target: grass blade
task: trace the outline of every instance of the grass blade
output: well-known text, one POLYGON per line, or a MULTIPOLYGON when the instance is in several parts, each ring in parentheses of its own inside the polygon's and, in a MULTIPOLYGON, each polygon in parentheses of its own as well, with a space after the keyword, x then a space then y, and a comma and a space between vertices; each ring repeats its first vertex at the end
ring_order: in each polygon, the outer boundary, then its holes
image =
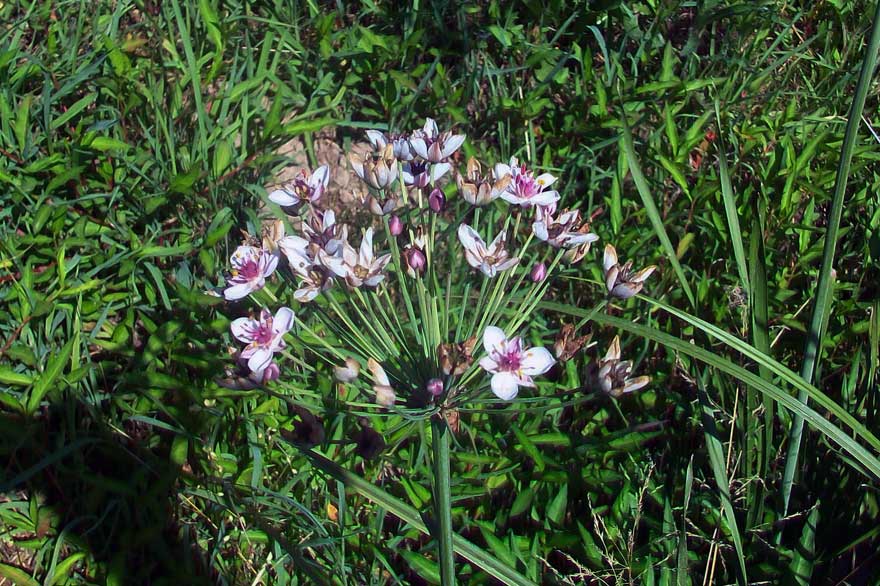
MULTIPOLYGON (((747 268, 745 252, 738 215, 727 163, 724 142, 719 131, 718 150, 719 176, 723 201, 732 245, 740 281, 746 290, 750 290, 749 274, 747 268)), ((718 100, 715 104, 716 118, 720 132, 722 127, 718 100)))
POLYGON ((59 352, 51 357, 45 370, 37 381, 32 389, 27 401, 27 409, 28 413, 33 414, 38 408, 44 396, 48 393, 67 365, 70 359, 75 338, 71 338, 61 349, 59 352))
MULTIPOLYGON (((850 165, 866 99, 872 80, 880 44, 880 2, 875 10, 869 43, 862 65, 858 83, 848 118, 836 178, 831 213, 828 221, 823 250, 822 264, 820 270, 810 328, 807 334, 801 375, 808 384, 812 381, 821 348, 826 310, 832 302, 833 286, 832 272, 850 165)), ((804 422, 802 418, 795 416, 790 430, 789 441, 782 487, 783 505, 783 516, 787 514, 792 486, 797 466, 804 422)), ((809 400, 805 392, 800 392, 798 398, 805 403, 809 400)))
POLYGON ((662 245, 684 291, 692 307, 696 305, 695 298, 678 259, 675 248, 671 242, 663 224, 663 220, 650 192, 648 184, 640 168, 637 155, 634 148, 631 131, 624 114, 622 118, 624 128, 621 138, 621 144, 626 158, 626 162, 641 198, 647 214, 654 230, 662 245))
POLYGON ((706 392, 705 385, 701 377, 697 377, 699 399, 702 409, 702 421, 708 454, 710 462, 718 489, 725 519, 733 541, 739 564, 737 578, 737 583, 743 585, 748 584, 747 574, 741 537, 730 493, 730 481, 728 476, 727 465, 723 449, 723 445, 719 436, 715 422, 714 410, 706 392))

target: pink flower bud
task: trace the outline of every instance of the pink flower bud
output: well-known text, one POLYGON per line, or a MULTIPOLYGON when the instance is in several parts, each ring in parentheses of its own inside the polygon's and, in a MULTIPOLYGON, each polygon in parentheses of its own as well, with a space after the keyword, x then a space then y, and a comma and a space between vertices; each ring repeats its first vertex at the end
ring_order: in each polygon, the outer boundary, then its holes
POLYGON ((424 273, 427 262, 426 256, 422 250, 414 246, 407 248, 404 253, 404 258, 407 265, 407 273, 414 277, 424 273))
POLYGON ((428 200, 430 209, 436 213, 442 212, 446 206, 446 197, 442 190, 436 188, 431 191, 428 200))
POLYGON ((531 270, 530 275, 531 280, 535 283, 539 283, 545 279, 547 274, 547 270, 546 265, 542 262, 535 264, 531 270))
POLYGON ((389 221, 389 227, 390 233, 394 236, 399 236, 403 232, 404 226, 403 222, 398 216, 394 215, 389 221))
POLYGON ((444 385, 442 380, 438 378, 434 378, 429 380, 426 386, 427 390, 433 397, 437 397, 443 393, 444 389, 444 385))
POLYGON ((272 362, 265 368, 262 374, 262 383, 266 384, 265 383, 276 380, 280 377, 280 367, 276 363, 272 362))

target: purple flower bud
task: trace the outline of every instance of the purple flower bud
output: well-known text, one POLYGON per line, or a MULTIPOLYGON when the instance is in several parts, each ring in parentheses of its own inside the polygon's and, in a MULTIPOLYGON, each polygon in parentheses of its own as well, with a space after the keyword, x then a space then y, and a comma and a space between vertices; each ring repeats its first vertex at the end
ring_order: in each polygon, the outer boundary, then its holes
POLYGON ((414 277, 417 275, 424 273, 427 262, 426 256, 422 250, 414 246, 407 248, 404 253, 404 257, 408 268, 407 273, 414 277))
POLYGON ((436 213, 442 212, 446 206, 446 197, 442 190, 436 188, 431 191, 428 200, 430 209, 436 213))
POLYGON ((433 397, 437 397, 443 393, 444 389, 444 385, 442 379, 434 378, 429 380, 426 386, 427 390, 433 397))
POLYGON ((547 270, 546 265, 542 262, 535 264, 531 270, 530 275, 531 280, 535 283, 539 283, 545 279, 547 274, 547 270))
POLYGON ((397 216, 395 215, 390 218, 389 223, 389 227, 390 233, 394 236, 399 236, 403 232, 404 226, 403 221, 397 216))
POLYGON ((262 374, 262 381, 264 384, 271 381, 277 380, 280 376, 280 367, 276 363, 272 362, 265 368, 262 374))

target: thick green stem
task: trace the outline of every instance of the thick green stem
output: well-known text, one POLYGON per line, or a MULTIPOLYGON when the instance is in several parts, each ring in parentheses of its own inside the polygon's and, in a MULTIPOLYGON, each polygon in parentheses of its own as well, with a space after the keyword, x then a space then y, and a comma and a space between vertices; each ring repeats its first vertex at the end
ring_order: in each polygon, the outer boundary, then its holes
POLYGON ((433 417, 432 422, 433 480, 435 511, 439 533, 435 536, 439 546, 439 562, 443 586, 453 586, 455 582, 455 574, 453 546, 452 507, 451 496, 450 479, 449 429, 445 421, 438 417, 433 417))

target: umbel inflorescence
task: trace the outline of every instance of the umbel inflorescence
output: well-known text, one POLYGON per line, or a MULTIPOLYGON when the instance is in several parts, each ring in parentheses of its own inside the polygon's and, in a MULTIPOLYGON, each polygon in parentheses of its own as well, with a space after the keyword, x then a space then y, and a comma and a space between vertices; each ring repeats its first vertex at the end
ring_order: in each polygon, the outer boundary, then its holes
MULTIPOLYGON (((231 302, 253 295, 259 301, 277 305, 279 309, 260 308, 255 316, 235 319, 231 334, 243 344, 239 362, 255 385, 282 377, 278 356, 286 351, 285 337, 298 330, 297 343, 329 366, 322 372, 366 395, 374 404, 393 409, 438 408, 484 397, 488 389, 500 400, 513 400, 521 388, 530 388, 559 361, 572 359, 587 342, 568 324, 556 335, 555 356, 541 342, 542 330, 529 329, 557 271, 581 263, 598 237, 578 209, 559 210, 558 177, 536 172, 513 157, 486 170, 474 157, 461 170, 456 162, 466 135, 441 130, 430 118, 422 128, 403 134, 366 131, 372 149, 364 156, 349 155, 350 165, 368 189, 360 202, 363 212, 357 225, 342 224, 326 196, 331 170, 326 166, 304 172, 268 195, 283 213, 259 243, 252 239, 234 252, 224 297, 231 302), (265 287, 273 275, 281 276, 282 287, 265 287), (301 316, 295 328, 293 304, 301 316)), ((590 368, 594 390, 616 396, 644 387, 648 377, 630 378, 631 363, 621 360, 619 340, 615 339, 610 352, 590 368)), ((633 271, 630 263, 620 264, 614 247, 608 244, 604 253, 605 298, 627 299, 638 293, 656 267, 633 271)))

